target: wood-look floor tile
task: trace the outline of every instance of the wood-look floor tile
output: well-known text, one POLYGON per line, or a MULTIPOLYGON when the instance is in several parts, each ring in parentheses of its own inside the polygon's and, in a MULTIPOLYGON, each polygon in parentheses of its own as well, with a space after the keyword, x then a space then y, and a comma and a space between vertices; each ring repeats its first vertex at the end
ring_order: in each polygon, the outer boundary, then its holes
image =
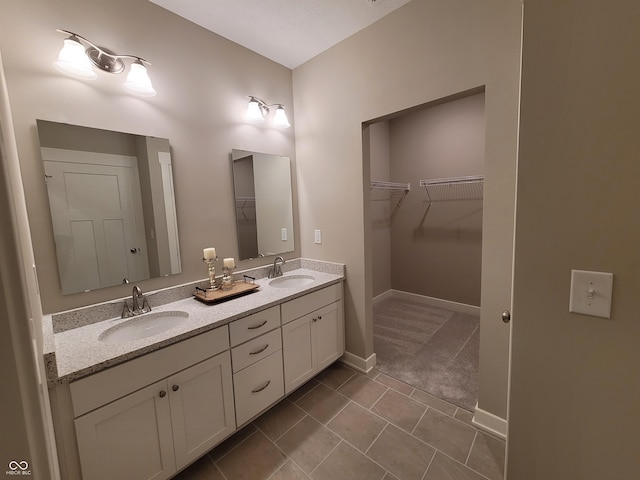
POLYGON ((349 402, 348 398, 322 384, 320 384, 297 402, 297 406, 303 409, 321 423, 325 424, 341 411, 349 402))
POLYGON ((421 479, 435 453, 435 449, 393 425, 389 424, 365 454, 400 480, 417 480, 421 479))
POLYGON ((224 480, 224 478, 210 458, 206 455, 188 467, 172 479, 174 480, 224 480))
POLYGON ((257 427, 261 430, 273 441, 277 439, 305 416, 305 412, 286 398, 266 412, 253 422, 257 427))
POLYGON ((468 468, 462 464, 447 456, 439 452, 437 452, 426 473, 423 480, 485 480, 482 476, 468 468))
POLYGON ((320 463, 340 442, 340 438, 320 423, 310 416, 306 416, 297 424, 280 438, 276 443, 291 459, 307 473, 311 473, 320 463))
POLYGON ((309 480, 309 476, 304 473, 296 464, 289 460, 279 471, 275 473, 273 477, 269 480, 309 480))
POLYGON ((310 476, 315 480, 382 480, 386 471, 353 447, 342 441, 317 468, 310 476))
POLYGON ((434 409, 429 408, 414 430, 413 434, 417 437, 460 462, 464 463, 469 453, 473 441, 477 431, 472 427, 462 422, 440 412, 434 409))
POLYGON ((281 468, 287 460, 285 455, 260 431, 256 431, 254 434, 218 461, 215 463, 227 479, 240 480, 263 480, 268 478, 281 468))
POLYGON ((466 465, 492 480, 502 480, 504 476, 505 450, 505 442, 490 435, 478 432, 466 465))
POLYGON ((366 408, 370 408, 386 391, 387 387, 360 374, 357 374, 346 383, 337 391, 366 408))
POLYGON ((333 389, 336 390, 353 376, 356 375, 354 371, 338 362, 335 362, 318 375, 315 379, 333 389))
POLYGON ((411 432, 427 409, 427 406, 409 398, 393 390, 390 390, 385 393, 371 409, 371 410, 395 425, 408 432, 411 432))
POLYGON ((374 380, 385 385, 405 395, 410 396, 415 389, 414 387, 387 375, 383 373, 379 373, 374 380))
POLYGON ((417 389, 411 394, 411 398, 420 402, 428 406, 436 409, 448 415, 453 416, 455 413, 457 408, 456 406, 441 399, 425 392, 417 389))
POLYGON ((355 403, 351 402, 332 420, 326 425, 341 437, 364 453, 388 423, 381 418, 355 403))

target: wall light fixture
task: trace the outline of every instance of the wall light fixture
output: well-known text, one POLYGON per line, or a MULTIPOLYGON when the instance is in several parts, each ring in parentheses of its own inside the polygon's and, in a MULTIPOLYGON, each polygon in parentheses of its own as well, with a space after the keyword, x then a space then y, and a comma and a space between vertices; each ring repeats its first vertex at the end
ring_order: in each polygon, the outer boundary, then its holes
POLYGON ((156 93, 149 78, 145 64, 150 65, 150 63, 140 57, 131 55, 119 55, 106 48, 97 46, 85 38, 75 33, 65 30, 57 29, 58 32, 69 35, 64 41, 63 47, 60 51, 58 58, 54 63, 55 68, 64 73, 82 79, 96 79, 97 75, 93 67, 105 72, 115 74, 122 73, 125 69, 124 59, 132 59, 129 72, 123 86, 129 92, 142 96, 154 96, 156 93))
POLYGON ((248 96, 249 100, 246 115, 246 122, 256 124, 263 123, 270 110, 270 107, 276 107, 272 124, 276 128, 288 128, 291 126, 286 115, 283 104, 267 104, 262 100, 254 96, 248 96))

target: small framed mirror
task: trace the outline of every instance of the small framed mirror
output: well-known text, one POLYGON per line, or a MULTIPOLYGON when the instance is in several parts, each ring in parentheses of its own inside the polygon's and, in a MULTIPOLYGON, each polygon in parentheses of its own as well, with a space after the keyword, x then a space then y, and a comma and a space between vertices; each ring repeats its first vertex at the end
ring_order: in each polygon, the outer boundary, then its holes
POLYGON ((289 157, 250 151, 232 149, 232 160, 239 259, 242 260, 281 254, 293 251, 295 246, 292 197, 291 168, 289 157))

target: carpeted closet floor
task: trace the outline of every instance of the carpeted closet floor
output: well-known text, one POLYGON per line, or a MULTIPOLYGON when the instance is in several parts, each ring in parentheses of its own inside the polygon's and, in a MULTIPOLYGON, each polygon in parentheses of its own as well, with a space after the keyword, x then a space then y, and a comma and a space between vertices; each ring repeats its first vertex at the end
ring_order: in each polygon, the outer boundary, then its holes
POLYGON ((374 305, 374 348, 377 358, 377 370, 456 405, 472 412, 476 406, 478 389, 479 325, 479 316, 456 312, 401 298, 387 298, 374 305))

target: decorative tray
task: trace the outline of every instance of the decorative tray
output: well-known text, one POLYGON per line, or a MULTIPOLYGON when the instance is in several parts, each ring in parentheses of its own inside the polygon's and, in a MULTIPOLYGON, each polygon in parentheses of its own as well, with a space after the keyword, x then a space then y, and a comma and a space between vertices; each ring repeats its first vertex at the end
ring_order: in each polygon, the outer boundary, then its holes
POLYGON ((196 288, 193 294, 196 299, 208 304, 215 303, 235 297, 249 293, 259 288, 259 284, 249 282, 245 279, 244 281, 236 281, 231 290, 223 290, 219 288, 215 290, 196 287, 196 288))

